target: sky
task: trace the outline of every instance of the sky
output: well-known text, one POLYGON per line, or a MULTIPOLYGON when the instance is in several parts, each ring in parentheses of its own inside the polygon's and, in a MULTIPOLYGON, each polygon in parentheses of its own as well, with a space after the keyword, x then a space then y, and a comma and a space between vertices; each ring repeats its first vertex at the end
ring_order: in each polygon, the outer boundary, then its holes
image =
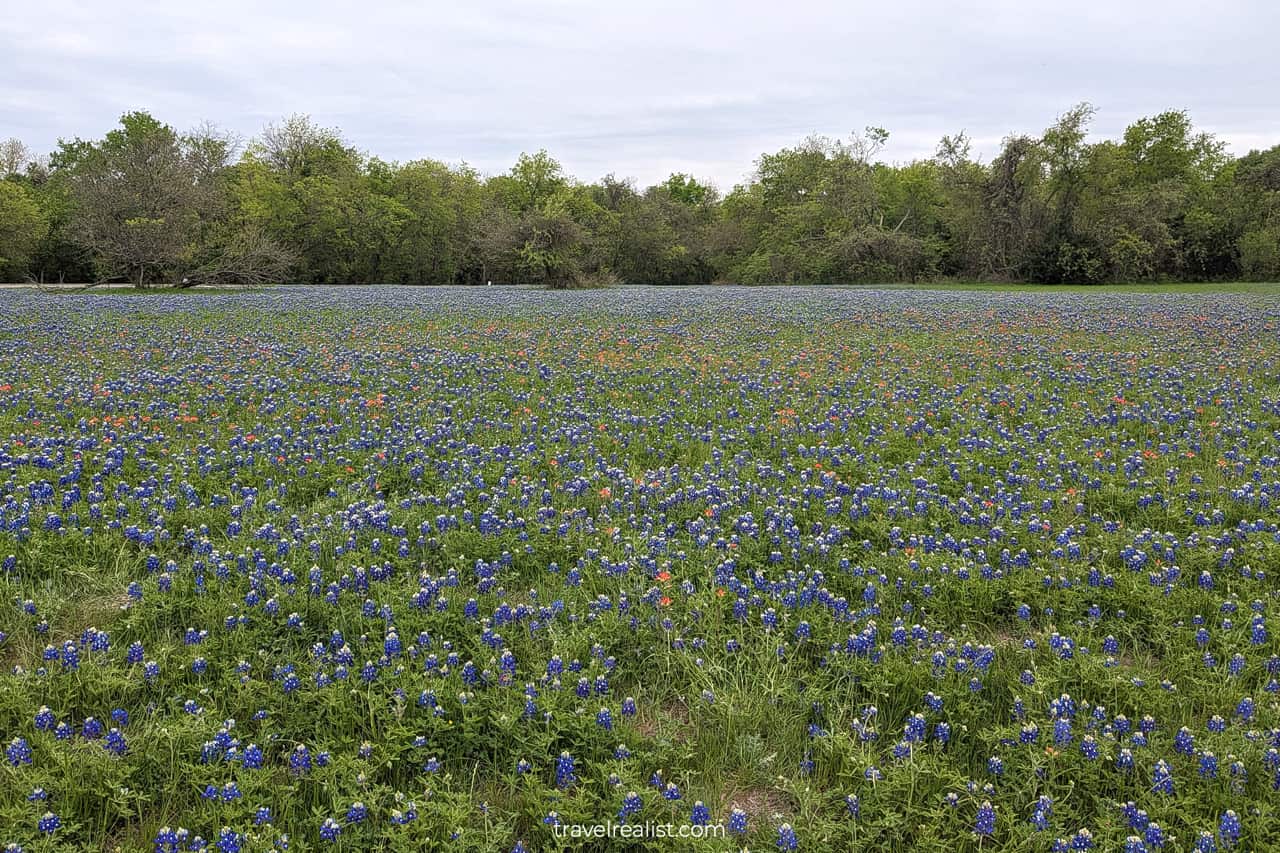
POLYGON ((326 2, 322 0, 47 1, 7 4, 0 21, 0 139, 16 135, 39 153, 52 149, 59 138, 99 138, 128 110, 143 109, 181 130, 209 120, 247 139, 291 113, 306 113, 359 148, 387 159, 465 161, 488 175, 507 170, 521 151, 549 150, 573 176, 590 181, 610 173, 648 185, 675 171, 692 173, 726 190, 748 178, 756 158, 816 133, 840 138, 873 124, 891 132, 881 159, 900 162, 931 156, 941 135, 964 130, 987 161, 1009 133, 1038 133, 1075 102, 1095 105, 1094 137, 1117 137, 1132 120, 1171 108, 1187 110, 1198 128, 1215 133, 1237 154, 1280 143, 1280 61, 1274 53, 1280 10, 1277 0, 882 0, 878 2, 597 0, 550 2, 326 2))

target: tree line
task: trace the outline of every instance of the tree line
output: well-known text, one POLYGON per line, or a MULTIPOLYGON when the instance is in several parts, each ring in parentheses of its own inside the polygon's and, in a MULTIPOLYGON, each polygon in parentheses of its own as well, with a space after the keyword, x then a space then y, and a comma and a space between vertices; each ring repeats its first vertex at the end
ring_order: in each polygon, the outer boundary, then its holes
POLYGON ((564 287, 618 282, 662 284, 808 284, 956 279, 1049 283, 1081 283, 1233 279, 1280 280, 1280 145, 1233 158, 1213 135, 1196 130, 1185 112, 1171 111, 1135 121, 1118 140, 1088 141, 1092 108, 1085 103, 1063 113, 1040 135, 1009 135, 990 163, 978 159, 964 133, 942 138, 933 157, 896 165, 878 159, 889 133, 874 126, 843 140, 818 135, 759 158, 749 179, 722 196, 713 186, 682 173, 644 189, 612 174, 590 184, 573 179, 547 151, 521 155, 510 170, 496 176, 430 159, 393 163, 361 152, 335 131, 298 114, 270 126, 246 145, 210 124, 182 134, 145 112, 128 113, 103 139, 60 141, 55 152, 38 158, 18 139, 0 143, 0 281, 131 282, 137 287, 273 281, 436 285, 522 282, 564 287))

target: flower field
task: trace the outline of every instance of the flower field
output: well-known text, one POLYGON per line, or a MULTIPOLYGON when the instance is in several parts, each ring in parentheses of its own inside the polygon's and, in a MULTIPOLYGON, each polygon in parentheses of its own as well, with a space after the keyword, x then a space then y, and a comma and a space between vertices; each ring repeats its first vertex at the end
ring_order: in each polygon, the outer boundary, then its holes
POLYGON ((1280 850, 1280 295, 1024 293, 777 289, 452 290, 296 288, 221 296, 0 296, 0 847, 9 851, 522 850, 1280 850), (606 823, 724 826, 724 838, 572 841, 555 828, 606 823))

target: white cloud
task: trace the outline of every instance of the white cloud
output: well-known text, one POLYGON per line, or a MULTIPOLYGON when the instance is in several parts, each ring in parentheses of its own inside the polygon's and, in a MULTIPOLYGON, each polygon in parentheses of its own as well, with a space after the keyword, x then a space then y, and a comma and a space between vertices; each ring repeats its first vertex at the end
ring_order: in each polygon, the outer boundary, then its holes
POLYGON ((342 129, 355 145, 384 157, 465 159, 485 171, 504 171, 520 151, 546 147, 576 175, 589 180, 611 171, 651 183, 672 170, 693 171, 727 188, 750 171, 754 157, 816 132, 840 136, 870 123, 892 132, 885 156, 900 161, 931 154, 939 136, 965 128, 988 158, 1007 132, 1037 132, 1071 104, 1087 98, 1098 106, 1095 132, 1115 136, 1131 120, 1169 108, 1187 108, 1196 122, 1242 150, 1280 142, 1276 113, 1280 68, 1270 57, 1280 14, 1270 0, 1224 0, 1215 4, 1177 0, 1084 0, 1069 4, 1031 0, 908 0, 892 3, 743 0, 739 2, 519 2, 268 2, 50 2, 10 8, 0 21, 0 136, 12 134, 46 150, 60 137, 101 135, 125 110, 143 108, 182 128, 210 118, 243 135, 255 135, 266 122, 299 110, 342 129))

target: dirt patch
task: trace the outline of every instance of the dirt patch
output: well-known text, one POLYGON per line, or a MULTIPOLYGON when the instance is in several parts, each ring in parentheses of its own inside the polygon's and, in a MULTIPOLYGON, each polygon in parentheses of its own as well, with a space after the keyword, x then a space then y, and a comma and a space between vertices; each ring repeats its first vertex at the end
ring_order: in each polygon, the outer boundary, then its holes
POLYGON ((14 667, 23 664, 25 658, 30 656, 24 650, 10 639, 3 647, 0 647, 0 673, 9 674, 13 672, 14 667))
POLYGON ((792 812, 794 804, 789 795, 782 791, 774 789, 757 787, 741 789, 729 788, 721 798, 721 812, 727 813, 734 808, 742 809, 752 822, 771 821, 778 815, 786 816, 792 812))
POLYGON ((69 605, 57 618, 51 634, 51 641, 56 645, 66 640, 78 640, 86 629, 91 628, 105 630, 122 615, 130 599, 126 593, 116 593, 110 595, 86 597, 69 605))
POLYGON ((689 708, 684 697, 677 696, 670 699, 655 710, 640 710, 635 719, 635 728, 645 739, 651 739, 665 732, 676 742, 686 742, 693 736, 693 729, 689 708))

